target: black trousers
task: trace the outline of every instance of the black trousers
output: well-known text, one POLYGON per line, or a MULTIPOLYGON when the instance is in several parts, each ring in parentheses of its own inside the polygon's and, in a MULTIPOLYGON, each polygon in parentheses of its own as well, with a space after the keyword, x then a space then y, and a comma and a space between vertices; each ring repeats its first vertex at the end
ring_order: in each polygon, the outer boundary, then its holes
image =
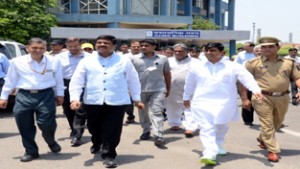
POLYGON ((291 81, 291 95, 293 100, 294 100, 298 99, 296 97, 297 92, 298 94, 298 87, 297 87, 295 82, 292 80, 291 81))
POLYGON ((85 109, 87 114, 87 123, 88 129, 91 135, 92 135, 91 140, 94 146, 100 146, 102 145, 107 151, 102 154, 102 157, 105 158, 107 157, 114 158, 117 156, 116 149, 120 141, 122 130, 123 124, 123 120, 125 112, 127 105, 114 106, 105 104, 103 105, 85 105, 85 109))
MULTIPOLYGON (((242 108, 242 117, 244 122, 247 123, 252 123, 253 121, 254 111, 254 107, 253 109, 252 105, 250 111, 246 109, 242 108)), ((247 97, 251 102, 252 92, 248 90, 247 93, 247 97)))
POLYGON ((27 154, 31 155, 38 154, 38 147, 35 141, 36 127, 35 122, 42 132, 42 136, 50 148, 58 143, 55 140, 55 133, 57 126, 55 115, 56 113, 56 106, 54 92, 53 90, 48 91, 40 93, 27 93, 20 90, 16 96, 15 105, 13 111, 18 129, 22 138, 22 142, 27 154))
MULTIPOLYGON (((62 106, 63 110, 63 112, 66 116, 70 127, 71 129, 71 136, 79 139, 81 138, 83 134, 86 121, 86 115, 83 104, 82 105, 79 109, 75 111, 70 108, 70 99, 69 88, 69 84, 70 80, 68 80, 64 79, 64 84, 66 87, 66 89, 64 91, 64 101, 62 106)), ((81 101, 82 99, 82 98, 83 94, 81 97, 81 101)))
POLYGON ((131 104, 127 106, 125 111, 127 115, 127 119, 130 120, 135 119, 134 112, 134 103, 131 99, 131 104))

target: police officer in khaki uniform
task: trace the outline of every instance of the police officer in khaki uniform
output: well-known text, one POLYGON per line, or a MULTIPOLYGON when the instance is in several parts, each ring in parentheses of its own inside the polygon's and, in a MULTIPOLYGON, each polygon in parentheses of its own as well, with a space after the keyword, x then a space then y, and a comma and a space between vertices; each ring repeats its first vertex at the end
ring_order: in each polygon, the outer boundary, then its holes
MULTIPOLYGON (((258 83, 261 89, 264 96, 263 100, 259 100, 252 96, 252 104, 258 116, 261 123, 261 132, 257 140, 260 144, 260 148, 268 150, 268 160, 274 162, 278 162, 280 149, 279 145, 275 137, 275 132, 281 125, 284 119, 285 115, 287 111, 290 98, 288 92, 291 77, 294 80, 298 88, 300 87, 300 75, 299 71, 294 63, 293 59, 287 59, 279 57, 277 53, 280 48, 278 39, 273 37, 263 37, 259 39, 259 43, 261 46, 261 50, 262 56, 249 61, 245 65, 248 70, 254 77, 258 83)), ((297 95, 299 102, 299 92, 297 95)))

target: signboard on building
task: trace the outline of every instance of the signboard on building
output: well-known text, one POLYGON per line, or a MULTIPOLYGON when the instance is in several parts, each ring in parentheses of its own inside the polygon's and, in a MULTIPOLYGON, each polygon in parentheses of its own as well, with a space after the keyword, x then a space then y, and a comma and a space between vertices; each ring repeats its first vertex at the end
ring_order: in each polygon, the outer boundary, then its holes
POLYGON ((146 37, 149 38, 158 38, 179 39, 177 38, 184 39, 184 38, 189 39, 200 38, 200 31, 184 30, 146 30, 146 37))

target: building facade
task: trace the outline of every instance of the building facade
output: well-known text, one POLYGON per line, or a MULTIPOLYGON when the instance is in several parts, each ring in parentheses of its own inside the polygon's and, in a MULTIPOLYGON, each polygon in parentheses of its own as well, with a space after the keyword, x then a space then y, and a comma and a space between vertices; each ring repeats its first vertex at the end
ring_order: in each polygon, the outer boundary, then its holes
POLYGON ((172 29, 187 25, 191 25, 193 21, 193 16, 201 16, 206 19, 209 19, 218 25, 222 31, 225 29, 225 14, 228 10, 228 4, 220 0, 58 0, 58 7, 51 11, 58 17, 59 26, 64 27, 77 27, 100 28, 141 28, 172 29))
MULTIPOLYGON (((221 0, 58 0, 58 7, 50 11, 57 16, 59 27, 52 28, 51 31, 52 37, 57 38, 64 38, 71 35, 77 36, 79 30, 81 38, 91 38, 82 32, 89 30, 93 30, 101 28, 105 30, 113 28, 118 29, 126 29, 126 32, 132 35, 137 31, 141 31, 143 29, 162 29, 173 30, 183 26, 188 26, 188 28, 192 30, 193 16, 201 16, 202 18, 210 20, 219 26, 220 31, 225 30, 234 30, 234 6, 235 0, 228 0, 228 3, 221 0), (67 33, 65 32, 67 28, 73 28, 67 33)), ((228 34, 226 37, 218 36, 221 40, 226 40, 235 42, 235 40, 249 39, 250 33, 244 32, 237 32, 233 31, 231 32, 233 39, 228 39, 228 34)), ((123 33, 117 38, 128 38, 123 33)), ((137 39, 144 38, 142 37, 134 37, 137 39)), ((207 34, 208 39, 204 40, 211 40, 207 34)), ((216 37, 212 37, 212 39, 216 39, 216 37)), ((201 34, 205 33, 203 30, 201 34)))

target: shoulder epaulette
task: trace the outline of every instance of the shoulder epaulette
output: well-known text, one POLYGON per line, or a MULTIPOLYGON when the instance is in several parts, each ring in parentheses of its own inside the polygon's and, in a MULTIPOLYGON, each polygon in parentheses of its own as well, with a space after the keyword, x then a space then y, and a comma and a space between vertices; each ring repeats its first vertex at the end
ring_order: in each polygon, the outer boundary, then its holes
POLYGON ((295 59, 291 58, 282 58, 285 60, 289 60, 293 62, 295 62, 295 59))
POLYGON ((259 60, 261 58, 259 57, 254 57, 256 58, 249 59, 247 62, 251 63, 259 60))

